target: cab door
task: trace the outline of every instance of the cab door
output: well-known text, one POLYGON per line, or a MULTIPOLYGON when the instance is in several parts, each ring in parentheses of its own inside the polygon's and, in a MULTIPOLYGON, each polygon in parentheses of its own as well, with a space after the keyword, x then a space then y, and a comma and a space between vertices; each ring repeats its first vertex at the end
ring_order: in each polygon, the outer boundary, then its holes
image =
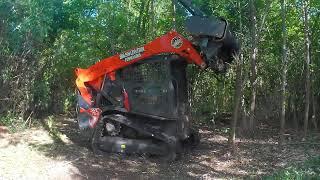
POLYGON ((135 64, 120 71, 119 75, 125 90, 128 93, 131 110, 131 112, 140 114, 144 114, 168 118, 177 118, 177 105, 175 89, 172 79, 171 74, 170 61, 165 61, 162 59, 149 59, 141 63, 135 64))

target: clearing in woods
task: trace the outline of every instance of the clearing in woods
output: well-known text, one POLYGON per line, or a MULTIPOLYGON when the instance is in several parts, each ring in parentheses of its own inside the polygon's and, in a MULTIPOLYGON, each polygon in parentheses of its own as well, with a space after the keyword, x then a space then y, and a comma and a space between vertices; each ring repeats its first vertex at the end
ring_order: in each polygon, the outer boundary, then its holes
MULTIPOLYGON (((80 135, 76 124, 73 119, 62 117, 56 117, 57 132, 48 133, 44 128, 33 128, 23 132, 10 134, 4 127, 0 128, 0 179, 110 179, 114 178, 119 179, 193 179, 206 178, 223 179, 251 177, 257 178, 275 171, 291 164, 302 162, 309 158, 320 154, 319 144, 299 143, 299 137, 293 136, 288 137, 288 144, 280 147, 277 142, 278 142, 277 130, 268 127, 260 128, 254 139, 241 138, 237 139, 237 153, 232 155, 228 146, 226 134, 216 129, 203 127, 200 131, 202 137, 200 145, 196 149, 189 153, 182 156, 178 161, 170 163, 163 162, 155 157, 149 158, 143 156, 133 155, 127 156, 114 154, 104 157, 95 157, 88 148, 88 144, 80 135)), ((315 142, 320 140, 314 139, 315 142)))

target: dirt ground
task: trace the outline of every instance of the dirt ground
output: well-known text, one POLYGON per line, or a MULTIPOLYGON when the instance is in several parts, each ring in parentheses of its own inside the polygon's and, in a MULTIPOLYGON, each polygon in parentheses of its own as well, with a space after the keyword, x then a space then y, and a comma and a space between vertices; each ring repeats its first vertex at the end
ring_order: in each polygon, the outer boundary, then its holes
MULTIPOLYGON (((202 138, 199 146, 193 151, 182 156, 180 160, 170 163, 166 163, 155 157, 149 158, 143 156, 133 155, 129 156, 114 154, 104 157, 97 157, 87 148, 88 144, 80 135, 76 124, 73 119, 68 118, 58 117, 57 132, 49 134, 44 128, 34 128, 18 133, 11 134, 7 132, 6 128, 0 126, 0 180, 5 179, 99 179, 240 179, 248 177, 256 179, 260 179, 263 175, 272 173, 276 170, 294 163, 305 161, 306 159, 320 154, 320 144, 304 143, 298 142, 299 137, 288 135, 287 140, 288 144, 284 146, 278 146, 278 140, 277 131, 267 127, 261 128, 257 132, 254 140, 243 137, 237 140, 237 153, 233 155, 227 144, 226 134, 220 130, 211 128, 205 127, 200 130, 202 138)), ((314 142, 319 141, 319 139, 313 139, 314 142)))

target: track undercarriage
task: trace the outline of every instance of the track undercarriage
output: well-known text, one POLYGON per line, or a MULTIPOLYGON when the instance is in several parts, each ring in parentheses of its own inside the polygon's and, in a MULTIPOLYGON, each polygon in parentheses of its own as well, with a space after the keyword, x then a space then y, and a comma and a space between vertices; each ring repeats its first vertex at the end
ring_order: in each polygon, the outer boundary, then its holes
POLYGON ((175 122, 154 120, 146 119, 129 118, 119 114, 114 114, 103 117, 103 119, 94 131, 91 142, 92 149, 97 154, 102 154, 105 152, 121 153, 130 154, 135 153, 140 154, 159 155, 171 161, 175 159, 177 154, 183 153, 185 151, 196 146, 199 142, 200 139, 197 131, 191 130, 187 137, 178 137, 175 133, 175 122))

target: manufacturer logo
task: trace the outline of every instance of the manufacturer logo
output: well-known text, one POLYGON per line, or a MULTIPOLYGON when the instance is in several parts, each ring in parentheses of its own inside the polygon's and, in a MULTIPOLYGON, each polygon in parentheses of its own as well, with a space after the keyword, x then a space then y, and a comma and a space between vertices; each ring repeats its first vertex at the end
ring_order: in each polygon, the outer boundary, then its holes
POLYGON ((131 61, 138 58, 142 56, 141 52, 142 54, 145 50, 145 48, 144 47, 140 47, 135 49, 134 49, 130 51, 120 54, 120 59, 121 59, 127 62, 131 61))
POLYGON ((182 47, 183 43, 183 41, 181 37, 177 36, 173 38, 171 42, 171 46, 177 49, 182 47))

